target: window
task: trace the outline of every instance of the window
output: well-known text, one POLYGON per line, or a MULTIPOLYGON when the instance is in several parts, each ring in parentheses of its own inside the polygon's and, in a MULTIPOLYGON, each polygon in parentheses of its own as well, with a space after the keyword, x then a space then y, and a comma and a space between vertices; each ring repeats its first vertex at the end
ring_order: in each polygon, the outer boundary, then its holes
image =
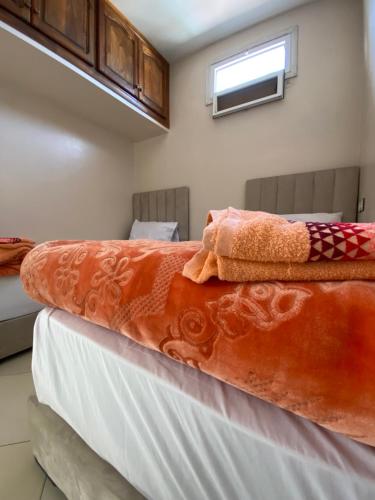
POLYGON ((284 94, 284 79, 297 75, 297 27, 287 31, 282 35, 275 36, 267 41, 220 60, 211 65, 209 73, 207 103, 213 103, 214 109, 213 115, 218 116, 273 100, 282 98, 284 94))

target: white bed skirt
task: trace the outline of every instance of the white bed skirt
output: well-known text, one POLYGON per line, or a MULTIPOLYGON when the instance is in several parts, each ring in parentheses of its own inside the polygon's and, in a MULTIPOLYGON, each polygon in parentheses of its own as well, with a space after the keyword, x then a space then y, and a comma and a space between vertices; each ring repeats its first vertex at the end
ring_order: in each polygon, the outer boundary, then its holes
POLYGON ((47 404, 67 422, 97 454, 109 462, 146 497, 153 500, 368 500, 375 498, 375 449, 355 442, 264 402, 213 378, 142 347, 120 335, 59 310, 45 309, 39 315, 35 326, 32 370, 38 399, 42 403, 47 404))

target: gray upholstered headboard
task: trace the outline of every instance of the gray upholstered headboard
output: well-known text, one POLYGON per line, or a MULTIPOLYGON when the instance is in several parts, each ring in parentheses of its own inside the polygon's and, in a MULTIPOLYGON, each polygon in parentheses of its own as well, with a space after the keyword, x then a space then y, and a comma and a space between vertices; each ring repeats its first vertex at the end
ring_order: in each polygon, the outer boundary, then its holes
POLYGON ((360 169, 356 167, 346 167, 342 168, 325 170, 312 172, 247 180, 246 185, 246 193, 245 210, 260 210, 272 213, 280 214, 326 212, 330 213, 343 212, 343 221, 357 221, 359 182, 360 169))
POLYGON ((189 240, 189 187, 181 187, 179 188, 169 189, 154 191, 138 193, 133 194, 133 220, 137 219, 140 221, 178 221, 178 227, 179 237, 181 241, 185 241, 189 240))

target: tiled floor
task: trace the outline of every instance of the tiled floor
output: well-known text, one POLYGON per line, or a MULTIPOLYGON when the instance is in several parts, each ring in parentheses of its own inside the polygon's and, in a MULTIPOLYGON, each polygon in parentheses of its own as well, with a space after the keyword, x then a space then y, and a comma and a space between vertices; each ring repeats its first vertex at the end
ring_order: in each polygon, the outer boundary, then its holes
POLYGON ((27 417, 27 398, 34 392, 31 373, 31 350, 0 362, 0 500, 62 500, 66 497, 55 487, 35 461, 32 454, 27 417))

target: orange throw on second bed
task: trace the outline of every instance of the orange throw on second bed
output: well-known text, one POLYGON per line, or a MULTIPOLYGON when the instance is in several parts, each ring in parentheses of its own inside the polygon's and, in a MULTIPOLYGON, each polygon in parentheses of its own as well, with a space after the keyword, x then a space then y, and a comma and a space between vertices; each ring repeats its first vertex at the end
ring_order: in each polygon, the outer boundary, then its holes
POLYGON ((21 265, 24 258, 30 250, 34 247, 35 243, 29 239, 21 238, 0 238, 0 277, 19 274, 21 265))

